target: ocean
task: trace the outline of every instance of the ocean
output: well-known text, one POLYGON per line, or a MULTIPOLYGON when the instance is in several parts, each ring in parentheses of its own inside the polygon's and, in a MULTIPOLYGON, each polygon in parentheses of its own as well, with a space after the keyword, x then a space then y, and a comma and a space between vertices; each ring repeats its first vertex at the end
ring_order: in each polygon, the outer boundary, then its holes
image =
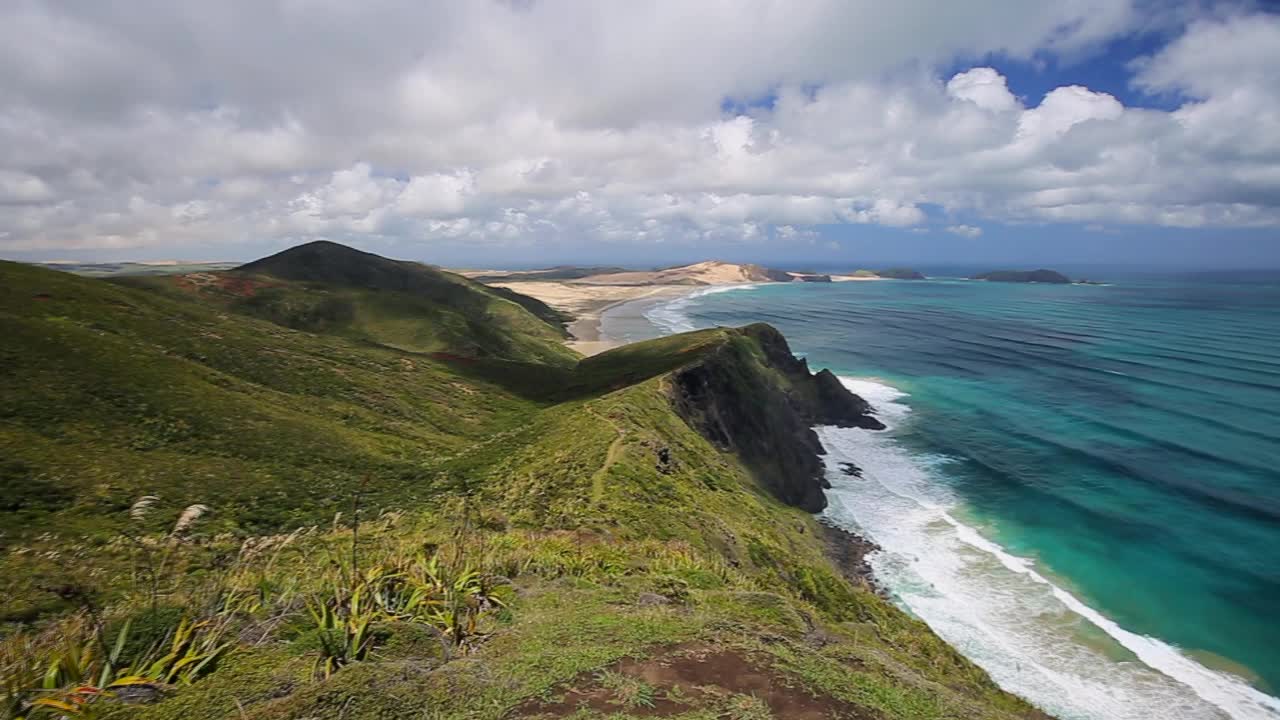
POLYGON ((1280 453, 1280 275, 1275 272, 1115 276, 1103 285, 1000 284, 953 279, 766 285, 700 290, 673 300, 625 304, 606 313, 601 327, 607 336, 630 341, 689 329, 764 321, 776 325, 813 368, 830 368, 877 409, 888 431, 820 428, 832 488, 827 518, 874 540, 884 549, 870 559, 877 579, 896 599, 1003 685, 1060 718, 1280 718, 1280 453), (861 478, 839 472, 845 460, 863 469, 861 478))

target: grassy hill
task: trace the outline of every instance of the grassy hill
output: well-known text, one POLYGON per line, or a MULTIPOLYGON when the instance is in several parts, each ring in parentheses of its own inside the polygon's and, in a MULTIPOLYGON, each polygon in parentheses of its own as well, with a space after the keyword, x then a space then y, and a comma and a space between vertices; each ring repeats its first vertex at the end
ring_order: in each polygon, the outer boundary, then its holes
POLYGON ((514 303, 430 268, 345 253, 326 245, 281 255, 196 283, 158 279, 110 282, 0 262, 0 369, 10 381, 0 384, 0 571, 8 580, 0 614, 0 718, 388 718, 625 717, 738 718, 1041 718, 859 579, 860 543, 834 534, 799 507, 820 480, 807 428, 811 422, 869 422, 865 407, 791 357, 780 335, 767 326, 702 331, 629 346, 582 361, 554 350, 555 328, 514 303), (301 319, 295 308, 319 297, 351 304, 354 318, 330 324, 301 319), (424 327, 395 334, 366 314, 377 311, 424 327), (280 295, 263 306, 245 300, 273 290, 280 295))
POLYGON ((222 527, 229 530, 271 529, 330 517, 345 502, 354 479, 371 477, 376 487, 392 486, 401 494, 427 482, 440 460, 520 424, 537 404, 489 382, 459 374, 443 360, 334 335, 293 330, 256 317, 230 312, 241 305, 203 302, 11 263, 0 264, 0 330, 6 338, 0 359, 6 377, 20 380, 0 384, 6 508, 26 520, 5 524, 6 529, 92 531, 139 494, 160 493, 173 498, 207 499, 216 486, 222 527))
POLYGON ((329 242, 319 241, 299 246, 225 272, 123 279, 119 282, 195 296, 203 301, 222 304, 231 311, 253 315, 292 329, 337 335, 412 352, 445 352, 473 357, 491 357, 571 366, 578 356, 563 345, 565 318, 539 301, 507 291, 496 290, 460 276, 414 262, 392 260, 329 242))

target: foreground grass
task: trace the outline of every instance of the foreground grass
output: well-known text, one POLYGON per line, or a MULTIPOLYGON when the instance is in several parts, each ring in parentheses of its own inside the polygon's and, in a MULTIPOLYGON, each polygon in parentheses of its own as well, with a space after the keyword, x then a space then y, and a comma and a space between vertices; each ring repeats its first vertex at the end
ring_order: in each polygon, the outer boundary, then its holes
MULTIPOLYGON (((768 717, 749 694, 732 687, 637 686, 625 663, 697 647, 732 648, 759 674, 841 717, 937 718, 1036 717, 1035 710, 998 690, 986 676, 926 629, 865 587, 847 582, 826 558, 813 518, 762 494, 733 458, 717 452, 670 412, 660 377, 618 392, 548 408, 530 426, 445 465, 447 473, 470 481, 436 497, 429 507, 406 513, 366 511, 355 542, 350 513, 332 523, 284 535, 242 538, 199 524, 180 539, 152 534, 147 546, 172 555, 158 598, 136 543, 122 540, 84 554, 85 566, 65 578, 100 603, 103 627, 116 628, 127 619, 145 624, 154 604, 168 610, 169 627, 158 632, 161 648, 182 617, 235 640, 212 665, 188 683, 146 680, 156 695, 140 705, 100 697, 85 703, 86 711, 124 718, 372 718, 553 716, 600 717, 650 712, 635 696, 665 703, 673 692, 687 717, 768 717), (417 587, 431 598, 419 613, 393 601, 366 611, 351 607, 355 589, 367 595, 403 597, 417 587), (343 621, 335 625, 318 619, 312 608, 325 602, 343 621), (444 581, 433 584, 416 569, 433 558, 444 581), (609 459, 600 495, 592 497, 593 476, 609 459), (443 591, 463 576, 475 578, 458 596, 443 591), (660 470, 655 458, 662 447, 673 461, 660 470), (602 673, 621 673, 611 688, 601 686, 602 673), (412 575, 420 585, 378 579, 412 575)), ((75 647, 95 644, 88 609, 44 626, 42 632, 13 634, 4 642, 22 644, 37 670, 65 653, 67 627, 75 647)))
MULTIPOLYGON (((104 608, 86 608, 35 633, 18 633, 3 640, 8 717, 188 718, 192 717, 497 718, 516 713, 533 716, 546 703, 566 704, 604 682, 620 709, 644 710, 635 700, 676 694, 679 683, 648 688, 619 661, 659 657, 680 646, 730 649, 795 693, 841 708, 846 717, 1003 717, 1029 717, 1029 708, 995 689, 985 676, 951 653, 922 626, 902 616, 866 589, 842 584, 839 597, 815 596, 756 567, 737 566, 679 540, 625 540, 582 532, 535 532, 513 529, 462 500, 441 513, 407 516, 392 512, 361 524, 354 543, 351 528, 313 530, 234 543, 228 538, 192 536, 174 554, 158 602, 145 572, 131 572, 109 580, 126 591, 104 608), (35 680, 72 657, 92 656, 99 642, 95 621, 111 646, 128 648, 114 657, 128 681, 99 683, 105 661, 53 688, 35 680), (173 675, 165 653, 180 627, 196 627, 199 672, 173 675), (412 565, 428 558, 442 582, 402 583, 412 565), (327 601, 345 620, 332 631, 308 609, 327 601), (411 590, 428 594, 422 613, 396 603, 411 590), (358 622, 367 640, 362 653, 343 654, 358 622), (356 587, 379 599, 362 611, 350 601, 356 587), (476 578, 458 598, 442 590, 464 576, 476 578), (435 611, 471 614, 468 623, 435 611)), ((737 695, 702 687, 681 701, 690 713, 721 717, 737 695)))

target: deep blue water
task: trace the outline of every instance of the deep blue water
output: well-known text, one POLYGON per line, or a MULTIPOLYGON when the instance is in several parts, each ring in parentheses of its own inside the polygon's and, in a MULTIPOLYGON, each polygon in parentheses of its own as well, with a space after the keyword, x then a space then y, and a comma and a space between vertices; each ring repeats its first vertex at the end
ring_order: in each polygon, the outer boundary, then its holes
POLYGON ((1199 717, 1280 717, 1280 703, 1269 707, 1266 695, 1280 693, 1280 274, 1225 274, 1118 278, 1106 286, 1004 284, 949 280, 766 285, 626 309, 605 318, 605 333, 633 338, 697 327, 765 321, 777 326, 814 367, 829 367, 879 407, 892 426, 889 432, 823 431, 832 460, 852 460, 866 471, 861 479, 833 472, 832 518, 868 533, 885 548, 875 570, 901 601, 1008 686, 1064 717, 1199 717))

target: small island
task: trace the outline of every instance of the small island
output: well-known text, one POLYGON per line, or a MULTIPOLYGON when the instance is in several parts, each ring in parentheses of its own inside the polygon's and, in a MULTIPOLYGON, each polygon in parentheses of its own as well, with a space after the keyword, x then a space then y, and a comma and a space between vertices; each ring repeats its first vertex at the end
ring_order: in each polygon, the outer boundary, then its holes
POLYGON ((888 279, 911 280, 925 280, 926 276, 912 269, 899 267, 881 270, 859 269, 847 274, 839 274, 830 276, 834 280, 875 280, 888 279))
POLYGON ((995 282, 1035 283, 1064 284, 1070 284, 1070 279, 1058 272, 1046 269, 1037 269, 1028 271, 1003 270, 989 272, 972 276, 973 280, 983 280, 995 282))
POLYGON ((883 278, 906 280, 922 280, 927 279, 925 275, 911 268, 895 267, 875 271, 876 276, 883 278))

